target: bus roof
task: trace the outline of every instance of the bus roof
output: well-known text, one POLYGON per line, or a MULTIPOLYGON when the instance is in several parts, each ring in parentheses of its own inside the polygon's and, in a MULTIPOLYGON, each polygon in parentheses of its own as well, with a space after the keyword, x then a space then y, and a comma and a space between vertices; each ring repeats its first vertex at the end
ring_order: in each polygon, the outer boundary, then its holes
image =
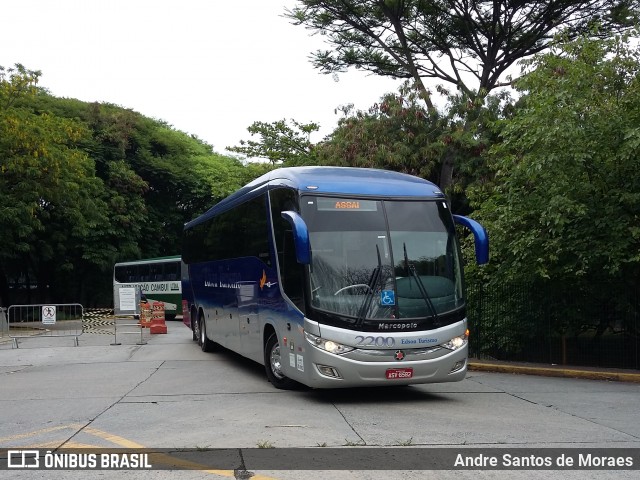
POLYGON ((165 263, 172 261, 181 261, 181 255, 175 255, 173 256, 159 257, 142 259, 129 261, 118 262, 113 266, 118 266, 140 264, 165 263))
POLYGON ((269 189, 280 187, 290 187, 302 192, 318 194, 368 196, 372 196, 384 198, 394 197, 399 198, 444 198, 442 191, 433 183, 415 176, 387 170, 365 168, 312 166, 313 167, 292 167, 275 169, 256 179, 221 201, 199 217, 186 224, 184 228, 189 228, 231 208, 269 189))

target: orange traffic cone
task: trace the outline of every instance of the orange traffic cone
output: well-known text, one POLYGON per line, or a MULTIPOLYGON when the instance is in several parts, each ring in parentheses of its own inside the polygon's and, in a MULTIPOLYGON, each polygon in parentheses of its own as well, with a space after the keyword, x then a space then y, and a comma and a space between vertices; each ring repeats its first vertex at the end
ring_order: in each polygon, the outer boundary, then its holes
POLYGON ((152 306, 152 310, 150 330, 150 334, 167 334, 167 327, 165 321, 164 307, 164 303, 156 301, 154 301, 152 306))
POLYGON ((142 328, 149 328, 151 324, 152 316, 152 309, 151 305, 147 302, 141 302, 140 307, 140 316, 139 323, 142 328))

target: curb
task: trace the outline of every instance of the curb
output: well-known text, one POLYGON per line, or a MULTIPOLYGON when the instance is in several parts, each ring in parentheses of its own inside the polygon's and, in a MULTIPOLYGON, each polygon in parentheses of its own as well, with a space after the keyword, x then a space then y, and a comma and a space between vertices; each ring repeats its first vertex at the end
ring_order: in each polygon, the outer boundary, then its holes
POLYGON ((506 373, 569 378, 576 378, 605 381, 614 381, 636 383, 640 383, 640 373, 627 373, 615 371, 606 371, 558 368, 534 366, 524 366, 518 365, 498 364, 470 361, 468 367, 469 371, 476 371, 506 373))

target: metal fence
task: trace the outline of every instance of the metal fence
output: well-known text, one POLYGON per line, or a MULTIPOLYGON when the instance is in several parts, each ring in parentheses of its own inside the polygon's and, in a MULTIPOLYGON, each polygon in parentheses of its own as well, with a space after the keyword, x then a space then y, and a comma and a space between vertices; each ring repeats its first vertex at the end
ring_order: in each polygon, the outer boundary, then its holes
POLYGON ((60 337, 73 337, 75 345, 78 346, 78 338, 83 332, 83 307, 79 304, 39 304, 37 305, 11 305, 6 312, 9 337, 13 339, 14 348, 19 348, 18 339, 25 338, 60 337))
POLYGON ((75 347, 79 345, 79 339, 85 332, 90 336, 109 336, 110 345, 121 345, 120 341, 125 336, 134 336, 137 345, 145 345, 149 337, 150 330, 148 326, 136 321, 133 316, 114 316, 113 309, 84 309, 81 304, 33 304, 31 305, 13 305, 6 309, 0 308, 0 336, 7 335, 12 340, 14 348, 19 348, 19 340, 31 339, 35 340, 54 337, 68 337, 73 339, 75 347))
POLYGON ((6 335, 8 335, 8 323, 6 315, 6 308, 2 307, 0 307, 0 337, 2 337, 6 335))
POLYGON ((579 284, 526 284, 486 285, 470 283, 467 287, 468 313, 471 334, 470 341, 470 356, 475 358, 566 365, 632 369, 640 369, 640 296, 637 288, 612 283, 602 284, 583 282, 579 284))

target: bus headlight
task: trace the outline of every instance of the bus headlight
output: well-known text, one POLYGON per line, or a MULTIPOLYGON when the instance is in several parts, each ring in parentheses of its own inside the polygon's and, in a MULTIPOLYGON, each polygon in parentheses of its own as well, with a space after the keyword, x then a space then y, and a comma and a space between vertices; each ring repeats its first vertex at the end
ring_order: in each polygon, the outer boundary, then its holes
POLYGON ((452 339, 445 343, 441 344, 441 346, 447 349, 454 351, 459 349, 465 346, 468 342, 469 331, 467 330, 463 335, 456 337, 452 338, 452 339))
POLYGON ((305 331, 305 336, 306 340, 314 346, 318 348, 337 355, 343 354, 354 350, 354 347, 346 346, 331 340, 327 340, 309 333, 305 331))

